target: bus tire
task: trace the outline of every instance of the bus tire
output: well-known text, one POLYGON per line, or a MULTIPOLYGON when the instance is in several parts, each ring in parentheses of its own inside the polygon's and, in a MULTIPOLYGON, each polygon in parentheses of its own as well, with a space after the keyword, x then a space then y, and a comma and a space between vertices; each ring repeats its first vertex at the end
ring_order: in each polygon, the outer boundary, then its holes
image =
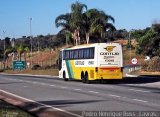
POLYGON ((85 76, 83 70, 81 73, 81 79, 83 83, 87 83, 86 82, 85 76))
POLYGON ((64 70, 63 75, 63 77, 64 81, 68 81, 67 77, 66 79, 66 74, 64 70))
POLYGON ((88 73, 87 71, 85 74, 85 79, 87 84, 90 84, 92 82, 89 80, 88 73))

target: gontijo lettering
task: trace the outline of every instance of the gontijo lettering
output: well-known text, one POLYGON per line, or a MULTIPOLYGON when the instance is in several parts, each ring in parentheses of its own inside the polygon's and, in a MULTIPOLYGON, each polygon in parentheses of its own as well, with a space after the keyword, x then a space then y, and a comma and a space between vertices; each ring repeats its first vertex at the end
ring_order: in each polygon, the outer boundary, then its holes
POLYGON ((101 52, 100 55, 119 55, 119 53, 117 52, 101 52))

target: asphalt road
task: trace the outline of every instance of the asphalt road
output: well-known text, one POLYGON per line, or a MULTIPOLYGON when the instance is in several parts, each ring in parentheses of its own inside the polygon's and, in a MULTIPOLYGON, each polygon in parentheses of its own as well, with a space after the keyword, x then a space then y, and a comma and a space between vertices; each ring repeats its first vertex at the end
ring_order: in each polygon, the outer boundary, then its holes
MULTIPOLYGON (((0 89, 14 94, 31 100, 63 110, 65 110, 65 112, 70 112, 79 115, 87 116, 85 112, 90 111, 146 111, 159 111, 160 109, 160 90, 156 89, 152 89, 132 86, 129 85, 129 80, 127 80, 123 82, 116 82, 112 84, 102 84, 98 83, 88 84, 84 84, 80 82, 76 81, 70 81, 66 82, 61 79, 55 78, 45 78, 18 76, 14 76, 0 75, 0 89)), ((136 80, 132 80, 132 83, 135 84, 139 81, 136 80)))

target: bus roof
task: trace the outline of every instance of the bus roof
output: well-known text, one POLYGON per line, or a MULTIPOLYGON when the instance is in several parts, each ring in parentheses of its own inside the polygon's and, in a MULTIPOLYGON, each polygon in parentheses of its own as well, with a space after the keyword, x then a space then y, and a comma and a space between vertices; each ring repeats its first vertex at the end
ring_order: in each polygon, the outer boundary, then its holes
MULTIPOLYGON (((84 44, 71 47, 67 48, 62 48, 65 49, 73 49, 80 48, 91 47, 95 47, 97 45, 105 44, 103 43, 94 43, 90 44, 84 44)), ((115 42, 108 42, 110 43, 104 43, 106 44, 114 44, 121 45, 121 43, 115 42)))

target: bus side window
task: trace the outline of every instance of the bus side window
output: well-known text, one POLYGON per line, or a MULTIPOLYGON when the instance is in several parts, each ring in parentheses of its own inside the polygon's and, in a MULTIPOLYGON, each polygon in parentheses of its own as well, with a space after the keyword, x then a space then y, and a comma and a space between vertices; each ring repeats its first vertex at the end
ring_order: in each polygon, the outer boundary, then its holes
POLYGON ((83 59, 83 49, 80 49, 79 52, 79 59, 83 59))
POLYGON ((87 48, 86 51, 86 57, 88 60, 89 56, 89 48, 87 48))
POLYGON ((71 50, 70 53, 70 59, 73 59, 73 54, 74 56, 73 51, 74 50, 71 50))
POLYGON ((93 59, 94 59, 94 48, 90 48, 90 58, 93 59))
POLYGON ((78 50, 74 50, 74 59, 78 59, 78 50))
POLYGON ((85 60, 86 57, 86 49, 84 49, 84 51, 83 56, 85 60))
POLYGON ((84 59, 87 59, 88 57, 88 48, 84 49, 84 59))

